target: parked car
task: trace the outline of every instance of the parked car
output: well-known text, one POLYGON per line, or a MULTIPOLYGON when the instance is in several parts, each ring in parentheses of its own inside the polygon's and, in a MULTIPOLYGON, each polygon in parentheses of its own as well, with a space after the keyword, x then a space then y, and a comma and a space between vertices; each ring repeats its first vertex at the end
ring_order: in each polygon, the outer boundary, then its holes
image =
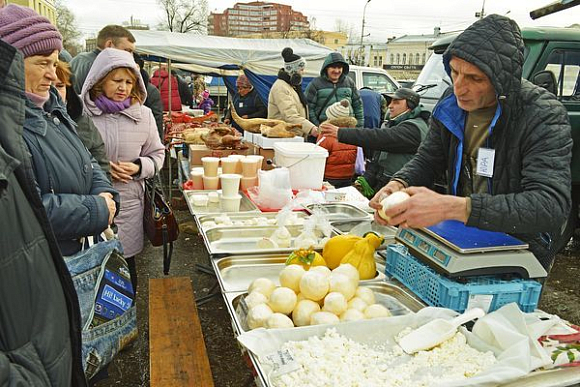
POLYGON ((357 87, 359 90, 363 87, 368 87, 380 93, 390 93, 401 87, 398 83, 388 72, 383 69, 350 65, 349 68, 349 76, 354 80, 357 87))

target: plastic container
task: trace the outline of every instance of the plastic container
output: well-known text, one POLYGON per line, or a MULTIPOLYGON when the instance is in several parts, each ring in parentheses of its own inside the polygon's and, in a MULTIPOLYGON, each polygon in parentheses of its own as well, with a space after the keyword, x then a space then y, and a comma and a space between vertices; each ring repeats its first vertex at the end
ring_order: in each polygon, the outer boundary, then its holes
POLYGON ((242 166, 242 173, 243 177, 253 177, 257 176, 257 168, 258 160, 254 158, 250 158, 246 157, 240 161, 242 166))
POLYGON ((203 179, 204 190, 215 190, 219 189, 220 184, 220 180, 219 177, 215 176, 205 176, 204 174, 203 179))
POLYGON ((239 189, 240 185, 240 180, 242 176, 237 174, 221 174, 220 179, 222 191, 222 195, 226 197, 233 197, 238 194, 239 189))
POLYGON ((242 169, 241 160, 245 158, 247 156, 243 155, 232 154, 227 157, 235 159, 239 162, 236 165, 236 174, 242 174, 242 169))
POLYGON ((241 194, 237 194, 233 196, 230 197, 224 196, 223 193, 221 197, 220 195, 220 208, 221 208, 223 212, 239 212, 242 196, 241 194))
POLYGON ((252 177, 242 177, 240 185, 240 188, 245 191, 252 187, 257 186, 258 184, 258 177, 256 176, 252 177))
POLYGON ((210 177, 217 177, 218 175, 218 170, 220 159, 217 157, 202 157, 201 159, 205 176, 210 177))
POLYGON ((237 159, 228 157, 223 157, 220 159, 221 163, 221 173, 224 174, 232 174, 236 173, 238 161, 237 159))
POLYGON ((321 189, 323 180, 326 161, 328 154, 328 150, 311 143, 278 142, 274 144, 276 165, 288 168, 290 176, 291 188, 296 190, 301 189, 321 189))
POLYGON ((290 142, 294 143, 298 142, 300 143, 304 143, 304 137, 300 136, 291 137, 285 138, 271 138, 264 136, 258 133, 255 138, 255 143, 263 149, 275 149, 275 144, 279 142, 290 142))
POLYGON ((248 155, 247 154, 246 159, 249 159, 256 160, 256 177, 259 170, 262 169, 263 159, 264 161, 264 156, 260 155, 248 155))
POLYGON ((203 185, 203 176, 204 172, 203 168, 199 167, 197 168, 192 168, 190 172, 190 179, 192 182, 192 189, 195 190, 203 190, 204 186, 203 185))
POLYGON ((459 283, 443 276, 411 255, 405 246, 398 244, 391 244, 387 249, 385 274, 399 280, 424 301, 431 306, 444 307, 452 309, 458 312, 463 312, 469 308, 477 306, 488 312, 494 311, 511 302, 515 302, 523 312, 531 312, 535 310, 539 300, 542 286, 538 281, 517 279, 509 280, 503 280, 495 276, 482 276, 469 278, 466 283, 459 283))

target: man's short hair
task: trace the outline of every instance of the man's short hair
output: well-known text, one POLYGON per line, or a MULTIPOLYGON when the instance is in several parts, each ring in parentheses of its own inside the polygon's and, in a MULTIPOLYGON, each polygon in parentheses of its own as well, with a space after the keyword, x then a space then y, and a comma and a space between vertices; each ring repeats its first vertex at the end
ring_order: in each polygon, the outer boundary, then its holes
POLYGON ((111 39, 114 45, 117 45, 119 40, 123 38, 127 38, 128 42, 135 43, 136 41, 133 35, 129 30, 122 26, 118 25, 107 25, 99 31, 97 38, 97 46, 101 49, 105 49, 105 44, 107 40, 111 39))

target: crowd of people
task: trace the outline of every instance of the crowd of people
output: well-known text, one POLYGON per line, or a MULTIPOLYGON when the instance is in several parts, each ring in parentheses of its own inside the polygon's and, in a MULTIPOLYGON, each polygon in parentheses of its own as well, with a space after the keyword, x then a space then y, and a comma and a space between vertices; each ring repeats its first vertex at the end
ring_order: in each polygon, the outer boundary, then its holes
MULTIPOLYGON (((152 178, 164 162, 162 111, 181 110, 182 106, 203 106, 206 113, 212 108, 203 78, 183 79, 162 65, 149 77, 141 58, 133 52, 137 43, 131 32, 120 26, 107 26, 99 32, 96 50, 69 58, 63 50, 62 36, 54 25, 31 9, 11 4, 0 8, 0 118, 4 126, 0 133, 0 211, 3 217, 0 235, 0 385, 87 386, 84 352, 82 348, 79 300, 63 257, 72 256, 86 248, 87 239, 108 232, 120 238, 134 291, 138 286, 135 259, 143 248, 144 179, 152 178)), ((551 93, 521 78, 524 52, 519 26, 505 16, 491 15, 476 22, 457 37, 444 54, 444 65, 453 82, 431 115, 422 109, 419 94, 405 87, 388 96, 388 114, 382 114, 387 104, 384 97, 370 90, 358 90, 349 76, 349 65, 339 53, 329 54, 318 76, 304 89, 302 79, 307 62, 289 47, 281 52, 283 64, 264 104, 247 75, 239 75, 231 107, 243 118, 267 117, 300 125, 304 139, 318 142, 330 151, 324 179, 339 187, 353 184, 370 199, 371 208, 380 209, 382 197, 403 189, 411 198, 385 211, 390 221, 375 215, 375 222, 403 227, 426 227, 451 218, 482 229, 510 233, 525 241, 548 272, 570 210, 570 166, 572 142, 566 110, 551 93), (365 172, 356 170, 357 159, 366 154, 365 172), (433 190, 437 181, 445 185, 445 194, 433 190)), ((223 121, 236 127, 228 110, 223 121)))

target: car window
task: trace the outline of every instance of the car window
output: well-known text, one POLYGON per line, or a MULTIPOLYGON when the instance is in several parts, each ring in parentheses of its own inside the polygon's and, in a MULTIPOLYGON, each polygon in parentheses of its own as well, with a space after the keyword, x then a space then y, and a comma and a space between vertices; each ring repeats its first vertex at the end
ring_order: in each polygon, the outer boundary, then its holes
POLYGON ((364 70, 362 74, 363 78, 363 87, 368 87, 380 93, 384 93, 396 91, 397 87, 385 74, 369 72, 364 72, 364 70))
POLYGON ((422 98, 426 98, 439 99, 443 93, 451 84, 451 80, 445 71, 442 60, 443 56, 442 54, 432 53, 418 77, 413 88, 419 92, 422 98))
POLYGON ((545 69, 553 72, 557 81, 558 89, 558 97, 567 100, 573 99, 576 100, 580 100, 580 51, 574 50, 555 49, 549 56, 545 69))

